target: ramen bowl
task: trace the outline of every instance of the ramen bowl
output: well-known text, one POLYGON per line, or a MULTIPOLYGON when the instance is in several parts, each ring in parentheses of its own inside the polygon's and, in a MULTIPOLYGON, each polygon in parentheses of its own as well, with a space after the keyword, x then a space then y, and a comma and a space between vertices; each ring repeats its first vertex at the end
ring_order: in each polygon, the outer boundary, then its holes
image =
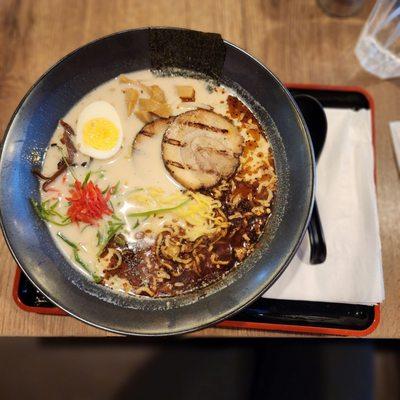
POLYGON ((306 230, 313 202, 315 166, 310 138, 304 121, 292 97, 278 79, 262 64, 243 50, 215 35, 178 29, 148 28, 117 33, 92 42, 66 56, 41 77, 28 92, 16 110, 5 133, 0 160, 0 208, 2 229, 8 245, 17 263, 37 288, 59 307, 83 322, 113 332, 130 335, 150 335, 154 336, 180 334, 205 327, 227 318, 253 301, 269 288, 281 274, 294 256, 306 230), (41 165, 45 152, 59 119, 63 116, 86 94, 101 84, 121 74, 148 69, 157 69, 168 73, 178 67, 217 81, 239 94, 251 107, 272 145, 278 182, 273 210, 265 231, 252 254, 239 266, 221 279, 205 287, 179 296, 163 298, 150 298, 119 293, 93 282, 71 265, 55 244, 46 225, 36 218, 29 203, 29 197, 39 197, 39 183, 30 170, 41 165))

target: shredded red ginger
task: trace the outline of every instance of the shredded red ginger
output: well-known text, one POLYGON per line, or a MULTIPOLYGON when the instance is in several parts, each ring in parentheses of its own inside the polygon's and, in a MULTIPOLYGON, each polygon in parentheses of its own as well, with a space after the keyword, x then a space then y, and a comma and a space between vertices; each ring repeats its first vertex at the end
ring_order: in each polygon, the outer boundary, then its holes
POLYGON ((76 180, 73 188, 70 189, 70 197, 67 199, 70 203, 67 213, 72 222, 82 222, 90 224, 94 224, 96 220, 101 219, 105 215, 110 215, 112 212, 107 203, 111 194, 109 190, 104 196, 98 186, 89 181, 85 186, 80 181, 76 180))

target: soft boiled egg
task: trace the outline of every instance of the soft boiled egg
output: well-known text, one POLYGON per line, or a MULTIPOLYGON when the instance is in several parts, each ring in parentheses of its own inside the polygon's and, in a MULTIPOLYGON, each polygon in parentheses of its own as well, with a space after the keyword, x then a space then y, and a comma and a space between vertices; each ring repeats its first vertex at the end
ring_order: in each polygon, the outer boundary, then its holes
POLYGON ((123 135, 120 119, 114 107, 109 103, 105 101, 97 101, 91 103, 83 109, 79 116, 77 126, 77 134, 76 141, 78 149, 84 154, 97 159, 106 159, 111 157, 117 153, 122 145, 123 135))

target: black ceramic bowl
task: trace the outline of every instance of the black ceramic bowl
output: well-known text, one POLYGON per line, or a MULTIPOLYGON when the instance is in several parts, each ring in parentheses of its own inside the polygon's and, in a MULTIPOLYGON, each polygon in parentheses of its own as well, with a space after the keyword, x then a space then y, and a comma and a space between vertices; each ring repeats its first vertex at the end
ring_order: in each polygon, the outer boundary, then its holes
MULTIPOLYGON (((18 264, 36 286, 58 306, 77 318, 94 326, 118 333, 138 335, 167 335, 187 332, 207 326, 223 319, 238 311, 254 300, 273 284, 293 257, 305 232, 313 202, 314 182, 314 161, 309 135, 298 109, 289 93, 271 72, 247 53, 226 41, 219 41, 224 51, 209 52, 211 58, 204 64, 204 56, 196 63, 196 55, 185 56, 185 51, 180 53, 179 67, 194 68, 215 76, 224 84, 233 88, 249 103, 269 136, 274 152, 279 183, 272 217, 256 250, 240 267, 228 274, 226 278, 202 290, 169 299, 152 299, 118 294, 89 280, 68 262, 55 245, 45 224, 36 218, 27 199, 39 196, 39 183, 31 172, 32 167, 39 165, 57 123, 80 98, 100 84, 122 73, 151 68, 155 58, 158 63, 165 61, 174 67, 174 56, 159 53, 166 46, 153 46, 154 33, 160 38, 182 34, 186 38, 192 34, 202 42, 201 34, 188 31, 141 29, 117 33, 95 41, 68 55, 43 75, 29 91, 16 110, 6 131, 0 159, 0 206, 2 226, 7 243, 18 264), (213 70, 214 63, 220 63, 220 71, 213 70), (185 57, 190 61, 186 66, 185 57)), ((179 50, 181 44, 171 39, 169 45, 179 50)))

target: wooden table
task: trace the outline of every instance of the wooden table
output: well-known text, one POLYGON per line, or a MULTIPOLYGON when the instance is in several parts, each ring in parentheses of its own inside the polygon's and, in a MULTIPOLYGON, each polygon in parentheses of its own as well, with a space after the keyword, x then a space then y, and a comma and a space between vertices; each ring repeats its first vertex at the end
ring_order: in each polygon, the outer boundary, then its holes
MULTIPOLYGON (((400 338, 400 233, 399 214, 400 194, 399 177, 390 140, 388 122, 400 118, 400 80, 382 81, 366 73, 360 68, 353 51, 360 30, 372 6, 370 1, 359 15, 346 19, 330 18, 321 11, 314 0, 269 1, 265 0, 201 0, 195 1, 173 0, 152 1, 134 0, 119 1, 43 0, 1 0, 0 5, 0 127, 2 133, 23 95, 45 70, 70 51, 92 40, 119 30, 148 26, 179 26, 205 31, 220 32, 224 38, 247 50, 267 65, 285 82, 295 82, 363 86, 371 92, 376 102, 378 204, 381 232, 386 292, 386 300, 382 308, 381 324, 371 337, 400 338)), ((43 316, 18 310, 11 297, 15 264, 2 237, 0 243, 1 268, 0 277, 0 334, 14 336, 103 336, 109 334, 67 317, 43 316)), ((237 336, 282 336, 287 334, 211 328, 192 334, 199 336, 214 335, 237 336)))

